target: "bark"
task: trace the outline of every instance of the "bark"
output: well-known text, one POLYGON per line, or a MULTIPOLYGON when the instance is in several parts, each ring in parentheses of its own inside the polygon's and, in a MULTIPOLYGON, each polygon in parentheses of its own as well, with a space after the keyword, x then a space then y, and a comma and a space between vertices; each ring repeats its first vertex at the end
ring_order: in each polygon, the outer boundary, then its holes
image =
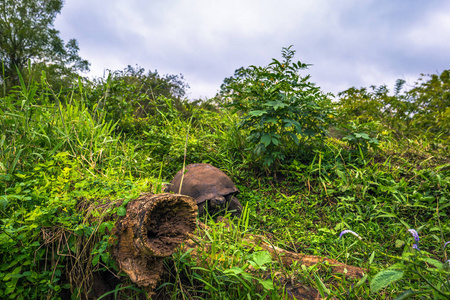
POLYGON ((142 287, 150 294, 157 285, 163 272, 163 259, 172 255, 176 248, 191 237, 196 228, 197 206, 194 199, 188 196, 173 194, 144 194, 128 203, 126 216, 118 221, 111 232, 116 237, 112 247, 112 253, 120 269, 126 273, 134 283, 142 287))

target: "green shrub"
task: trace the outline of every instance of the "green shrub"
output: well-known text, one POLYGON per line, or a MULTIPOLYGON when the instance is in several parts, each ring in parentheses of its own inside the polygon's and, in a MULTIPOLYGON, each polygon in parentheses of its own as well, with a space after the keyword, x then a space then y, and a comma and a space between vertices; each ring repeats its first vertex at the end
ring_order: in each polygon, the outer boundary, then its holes
POLYGON ((316 136, 324 136, 331 121, 332 111, 331 102, 327 95, 321 92, 319 88, 309 81, 310 76, 301 77, 297 72, 307 68, 306 64, 292 61, 295 53, 291 46, 282 50, 283 61, 274 60, 266 67, 251 66, 247 69, 238 69, 238 76, 229 80, 228 86, 223 89, 223 95, 232 100, 227 104, 242 113, 241 121, 239 127, 250 131, 247 138, 256 154, 262 158, 265 168, 273 165, 278 166, 284 159, 288 150, 292 148, 294 144, 298 146, 304 143, 309 139, 316 136))

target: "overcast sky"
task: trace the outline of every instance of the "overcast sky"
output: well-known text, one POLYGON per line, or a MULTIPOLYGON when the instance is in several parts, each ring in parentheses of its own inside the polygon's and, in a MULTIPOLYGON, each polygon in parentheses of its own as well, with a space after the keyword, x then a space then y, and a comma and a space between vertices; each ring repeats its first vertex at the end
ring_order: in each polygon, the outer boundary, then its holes
POLYGON ((157 70, 161 74, 183 74, 190 87, 188 94, 190 99, 214 97, 224 78, 233 75, 235 69, 251 65, 264 66, 270 63, 272 58, 281 58, 281 49, 290 45, 297 51, 294 59, 314 65, 301 74, 312 74, 312 80, 326 92, 337 93, 353 86, 357 87, 386 84, 391 87, 397 79, 402 78, 412 85, 422 72, 434 74, 450 68, 450 1, 446 0, 265 0, 67 0, 54 25, 64 40, 77 39, 80 49, 80 56, 91 63, 90 76, 103 76, 105 69, 122 70, 128 65, 138 65, 148 70, 157 70))

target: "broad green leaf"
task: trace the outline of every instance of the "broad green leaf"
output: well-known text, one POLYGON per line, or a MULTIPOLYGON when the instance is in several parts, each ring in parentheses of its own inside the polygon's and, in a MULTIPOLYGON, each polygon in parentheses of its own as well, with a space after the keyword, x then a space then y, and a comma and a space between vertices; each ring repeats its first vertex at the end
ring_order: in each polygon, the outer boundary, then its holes
POLYGON ((253 110, 255 111, 250 111, 248 114, 252 116, 261 116, 268 113, 266 112, 268 111, 258 110, 253 110))
POLYGON ((92 265, 95 266, 99 263, 100 257, 100 256, 98 253, 92 260, 92 265))
POLYGON ((19 274, 22 268, 22 266, 18 266, 20 267, 16 267, 11 273, 5 275, 3 279, 3 281, 6 281, 12 278, 14 278, 14 276, 19 274))
POLYGON ((274 137, 272 137, 271 141, 276 147, 279 143, 279 139, 274 137))
POLYGON ((233 267, 229 269, 223 271, 224 274, 231 275, 238 275, 244 273, 244 269, 243 271, 241 268, 234 266, 236 267, 233 267))
POLYGON ((4 206, 3 207, 3 209, 7 209, 6 208, 8 204, 8 201, 6 196, 4 195, 0 197, 0 205, 4 206))
POLYGON ((437 269, 442 270, 444 265, 441 261, 431 258, 427 257, 426 257, 425 258, 421 258, 421 260, 425 261, 427 263, 432 265, 437 268, 437 269))
POLYGON ((388 269, 389 270, 384 270, 377 273, 371 281, 370 284, 370 288, 372 293, 375 293, 389 285, 394 282, 401 279, 403 277, 404 273, 403 271, 388 269))
POLYGON ((270 280, 269 279, 267 280, 258 279, 258 282, 262 285, 265 290, 269 291, 274 289, 273 282, 270 280))
POLYGON ((250 264, 255 267, 254 263, 255 264, 259 267, 261 267, 268 263, 272 262, 272 258, 269 252, 267 251, 259 251, 252 254, 250 264))
POLYGON ((108 221, 106 222, 101 223, 99 227, 99 231, 101 234, 105 234, 106 227, 110 232, 114 226, 114 223, 112 221, 108 221))
POLYGON ((299 140, 296 134, 295 134, 291 132, 289 134, 292 138, 296 145, 299 145, 299 140))
POLYGON ((126 214, 126 208, 122 206, 120 206, 117 210, 117 215, 120 216, 125 216, 126 214))
POLYGON ((268 106, 271 106, 275 109, 273 110, 278 110, 279 108, 283 108, 289 105, 280 101, 269 101, 265 104, 268 106))
POLYGON ((272 139, 270 135, 266 133, 267 134, 264 134, 261 138, 260 142, 264 144, 266 147, 271 143, 272 139))

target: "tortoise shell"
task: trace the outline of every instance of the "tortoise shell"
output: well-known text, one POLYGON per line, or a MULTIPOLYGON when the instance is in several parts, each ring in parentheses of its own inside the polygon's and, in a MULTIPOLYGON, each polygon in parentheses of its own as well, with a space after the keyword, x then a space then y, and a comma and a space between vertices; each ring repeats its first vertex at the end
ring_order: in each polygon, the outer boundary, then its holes
POLYGON ((209 164, 200 163, 198 164, 191 164, 185 167, 185 172, 183 177, 183 170, 181 170, 176 174, 174 178, 166 188, 165 191, 190 196, 195 199, 199 208, 199 214, 202 215, 204 213, 205 205, 208 204, 208 209, 222 207, 232 202, 234 206, 239 206, 239 212, 242 208, 242 207, 237 199, 232 196, 239 194, 239 191, 229 177, 219 169, 209 164))

